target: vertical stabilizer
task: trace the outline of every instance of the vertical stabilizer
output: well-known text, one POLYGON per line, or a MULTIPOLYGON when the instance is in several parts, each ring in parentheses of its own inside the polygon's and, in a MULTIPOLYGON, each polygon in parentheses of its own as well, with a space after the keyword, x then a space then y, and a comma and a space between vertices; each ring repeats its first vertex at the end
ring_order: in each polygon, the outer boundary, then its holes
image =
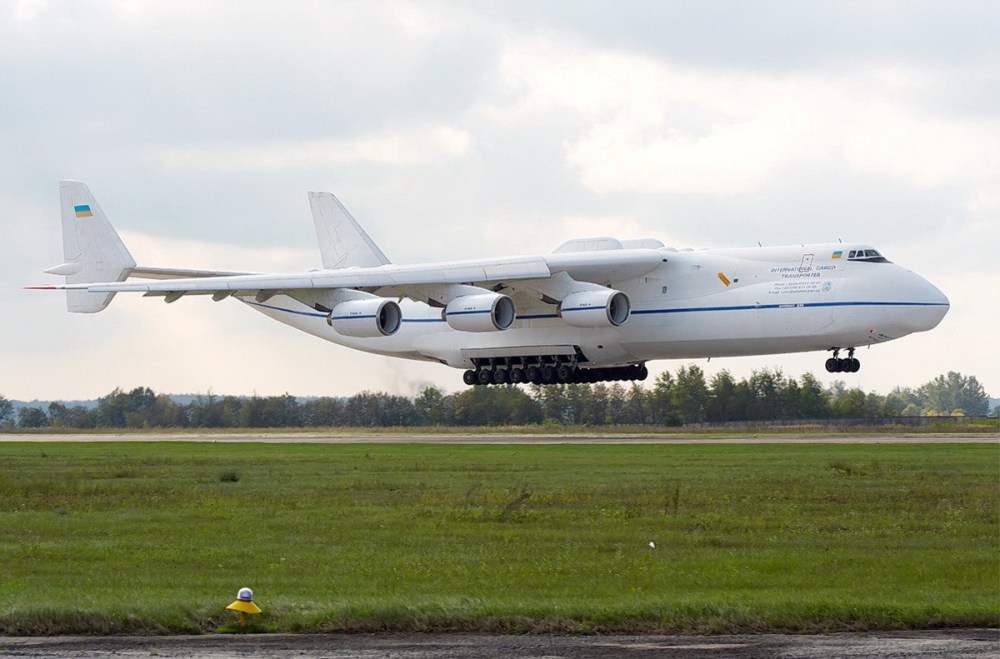
MULTIPOLYGON (((117 282, 127 279, 136 263, 85 184, 78 181, 65 180, 60 182, 60 194, 64 255, 65 263, 47 271, 53 274, 65 275, 67 283, 117 282)), ((94 313, 106 308, 115 294, 100 294, 71 289, 67 294, 67 307, 70 312, 83 313, 94 313)))
POLYGON ((327 192, 309 192, 309 200, 315 224, 324 267, 328 269, 337 269, 349 267, 370 267, 388 264, 390 261, 335 196, 327 192))

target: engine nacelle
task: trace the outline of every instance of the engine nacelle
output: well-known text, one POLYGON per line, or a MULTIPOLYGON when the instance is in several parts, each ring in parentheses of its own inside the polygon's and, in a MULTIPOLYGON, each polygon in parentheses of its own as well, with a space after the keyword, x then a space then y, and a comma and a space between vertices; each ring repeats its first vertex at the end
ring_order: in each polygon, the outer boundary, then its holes
POLYGON ((613 290, 604 291, 587 291, 570 294, 563 299, 559 307, 559 315, 568 325, 587 328, 615 327, 620 326, 628 320, 630 313, 630 302, 628 296, 621 292, 613 290))
POLYGON ((510 297, 496 293, 485 293, 482 294, 462 296, 454 299, 447 305, 444 315, 445 319, 450 326, 457 330, 472 332, 481 332, 505 330, 511 326, 516 317, 516 308, 510 297))
POLYGON ((327 323, 339 334, 352 337, 369 338, 394 335, 401 325, 402 315, 399 305, 393 300, 375 297, 371 298, 345 301, 336 305, 327 318, 327 323))

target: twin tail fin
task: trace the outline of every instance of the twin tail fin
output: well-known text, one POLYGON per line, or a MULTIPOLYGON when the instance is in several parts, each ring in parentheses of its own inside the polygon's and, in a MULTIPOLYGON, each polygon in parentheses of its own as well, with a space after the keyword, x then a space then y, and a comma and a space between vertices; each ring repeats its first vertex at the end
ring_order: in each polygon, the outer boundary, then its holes
MULTIPOLYGON (((50 274, 65 275, 67 284, 125 281, 136 266, 136 262, 105 215, 85 183, 64 179, 60 184, 60 194, 64 263, 45 271, 50 274)), ((85 290, 66 290, 68 311, 76 313, 95 313, 107 308, 115 293, 105 294, 91 293, 85 290)))

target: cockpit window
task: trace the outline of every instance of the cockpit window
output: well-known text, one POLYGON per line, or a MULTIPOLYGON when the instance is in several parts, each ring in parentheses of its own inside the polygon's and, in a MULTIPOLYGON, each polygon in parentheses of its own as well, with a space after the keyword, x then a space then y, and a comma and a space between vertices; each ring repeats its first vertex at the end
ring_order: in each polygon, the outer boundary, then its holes
POLYGON ((848 260, 860 261, 878 263, 886 263, 890 262, 876 250, 872 249, 865 249, 861 250, 849 250, 848 260))

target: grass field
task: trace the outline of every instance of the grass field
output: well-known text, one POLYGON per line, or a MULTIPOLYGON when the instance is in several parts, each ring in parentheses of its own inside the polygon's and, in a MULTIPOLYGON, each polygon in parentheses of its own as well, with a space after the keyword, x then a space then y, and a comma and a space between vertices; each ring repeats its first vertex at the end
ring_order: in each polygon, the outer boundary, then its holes
POLYGON ((0 443, 0 634, 232 631, 234 615, 223 610, 241 586, 251 586, 263 611, 249 629, 272 631, 394 630, 737 632, 831 630, 1000 625, 1000 447, 996 444, 922 445, 568 445, 522 446, 145 443, 0 443))

